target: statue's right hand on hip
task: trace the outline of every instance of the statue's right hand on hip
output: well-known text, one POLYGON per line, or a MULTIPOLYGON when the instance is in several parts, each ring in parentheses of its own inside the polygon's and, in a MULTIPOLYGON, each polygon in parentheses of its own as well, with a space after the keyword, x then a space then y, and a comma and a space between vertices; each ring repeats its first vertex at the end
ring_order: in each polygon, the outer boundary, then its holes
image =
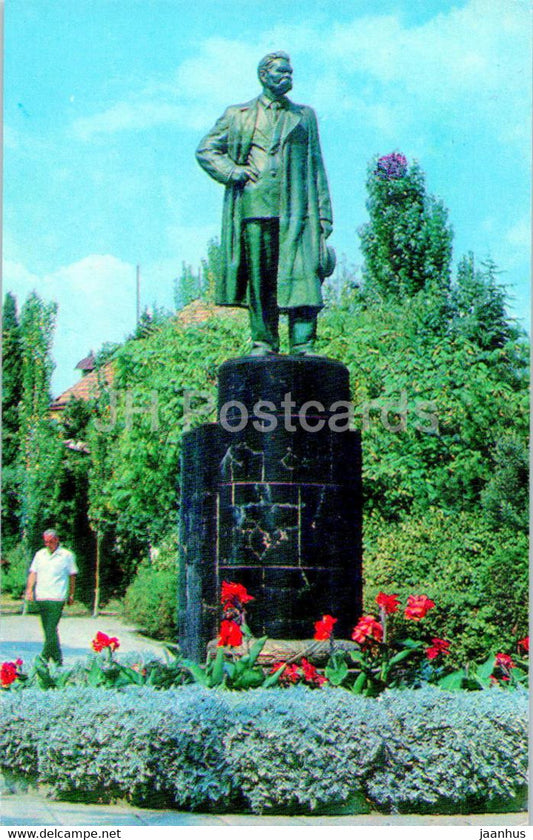
POLYGON ((258 178, 258 173, 248 165, 236 165, 231 174, 230 177, 231 182, 244 185, 248 181, 256 182, 258 178))

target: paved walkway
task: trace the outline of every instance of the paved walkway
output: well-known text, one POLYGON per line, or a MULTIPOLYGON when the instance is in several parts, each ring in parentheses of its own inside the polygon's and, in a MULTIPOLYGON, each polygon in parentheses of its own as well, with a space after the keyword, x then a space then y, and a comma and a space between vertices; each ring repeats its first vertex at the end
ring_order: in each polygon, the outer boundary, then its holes
POLYGON ((0 824, 6 826, 34 825, 75 826, 248 826, 333 826, 466 826, 522 826, 528 824, 526 813, 510 814, 446 816, 390 815, 375 814, 331 817, 323 816, 262 816, 189 813, 171 810, 151 810, 122 805, 101 806, 52 801, 34 793, 24 794, 7 794, 2 797, 0 824))
MULTIPOLYGON (((124 654, 139 653, 144 657, 165 659, 165 648, 163 643, 144 637, 131 625, 114 616, 86 617, 71 617, 63 615, 59 625, 59 632, 65 665, 70 666, 79 660, 84 661, 91 651, 91 641, 99 630, 110 636, 116 636, 119 640, 118 660, 124 654)), ((3 615, 0 620, 0 661, 7 661, 21 658, 27 668, 42 650, 43 636, 39 615, 3 615)))

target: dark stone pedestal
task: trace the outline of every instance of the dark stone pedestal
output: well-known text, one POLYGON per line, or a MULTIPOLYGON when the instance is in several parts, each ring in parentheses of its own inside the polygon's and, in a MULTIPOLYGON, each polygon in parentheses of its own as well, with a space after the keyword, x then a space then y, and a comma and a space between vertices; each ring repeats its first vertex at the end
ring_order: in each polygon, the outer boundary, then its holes
POLYGON ((266 635, 276 639, 306 639, 313 635, 313 623, 326 613, 337 617, 336 637, 348 637, 361 612, 361 466, 359 433, 348 429, 347 406, 350 401, 348 369, 340 363, 325 358, 280 356, 236 359, 225 362, 219 370, 219 423, 205 425, 184 435, 181 501, 181 537, 182 547, 179 614, 179 637, 183 653, 197 660, 204 660, 206 643, 217 634, 220 618, 219 594, 222 579, 244 584, 255 600, 248 605, 248 621, 254 636, 266 635))

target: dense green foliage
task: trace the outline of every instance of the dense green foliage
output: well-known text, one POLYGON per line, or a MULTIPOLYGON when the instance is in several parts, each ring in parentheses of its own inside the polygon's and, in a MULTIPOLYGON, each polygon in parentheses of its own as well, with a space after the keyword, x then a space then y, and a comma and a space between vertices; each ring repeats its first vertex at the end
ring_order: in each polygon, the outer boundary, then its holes
POLYGON ((402 299, 411 296, 425 287, 441 290, 449 287, 452 249, 452 234, 447 222, 447 212, 442 203, 425 191, 425 176, 416 162, 408 168, 406 162, 383 171, 379 171, 379 162, 386 162, 388 158, 401 157, 393 155, 371 162, 367 180, 369 221, 360 230, 362 252, 365 258, 363 277, 365 283, 381 296, 402 299))
POLYGON ((161 544, 151 558, 142 561, 132 582, 126 590, 124 602, 125 617, 133 622, 151 637, 172 640, 177 636, 178 567, 178 551, 177 538, 167 540, 161 544))
POLYGON ((522 692, 489 691, 453 694, 436 690, 386 692, 379 702, 331 689, 259 690, 244 694, 214 691, 189 686, 162 693, 134 686, 119 692, 72 689, 53 693, 30 690, 5 696, 0 735, 1 768, 49 786, 52 794, 58 798, 108 801, 119 798, 147 806, 266 812, 363 812, 367 810, 396 811, 457 812, 517 810, 524 806, 527 753, 527 696, 522 692))
POLYGON ((22 388, 19 410, 20 451, 18 465, 20 472, 21 529, 22 537, 28 547, 32 547, 39 538, 45 527, 50 527, 54 520, 53 500, 55 479, 61 455, 61 448, 53 421, 49 418, 50 384, 53 365, 51 358, 51 350, 57 307, 55 303, 44 303, 34 291, 22 306, 20 321, 20 339, 22 358, 22 388))
POLYGON ((19 477, 17 466, 20 451, 19 420, 19 406, 22 396, 22 354, 20 330, 16 301, 12 293, 5 295, 2 317, 2 340, 3 356, 2 379, 2 459, 3 463, 2 486, 2 533, 4 545, 9 544, 17 538, 19 529, 20 507, 20 494, 18 488, 19 477))
POLYGON ((480 661, 488 651, 516 653, 518 641, 528 633, 528 534, 509 528, 496 530, 476 514, 465 512, 452 513, 433 508, 422 515, 399 522, 386 522, 377 514, 366 519, 364 564, 365 594, 365 612, 376 612, 375 599, 378 592, 396 593, 403 598, 414 592, 427 594, 437 605, 424 619, 423 627, 403 619, 401 614, 394 617, 398 636, 445 638, 451 642, 450 656, 445 664, 480 661))
POLYGON ((213 401, 209 409, 209 397, 214 400, 216 388, 216 373, 219 366, 227 357, 229 348, 238 355, 244 351, 245 345, 241 317, 231 314, 226 318, 209 320, 202 324, 182 325, 172 318, 147 338, 128 342, 117 351, 113 359, 115 377, 108 396, 111 406, 105 417, 105 427, 100 436, 107 452, 105 474, 100 477, 98 492, 101 499, 105 499, 105 517, 114 523, 118 536, 125 538, 135 537, 155 544, 176 527, 180 443, 182 432, 189 427, 214 418, 213 401), (193 400, 194 411, 186 411, 187 400, 193 400))
POLYGON ((2 575, 2 591, 16 598, 21 598, 25 590, 28 571, 31 559, 22 543, 18 543, 12 547, 5 550, 3 554, 2 575))
POLYGON ((325 315, 322 322, 320 350, 330 356, 343 360, 350 369, 356 415, 362 428, 367 510, 378 508, 387 519, 434 505, 450 510, 474 509, 479 505, 481 493, 493 476, 498 444, 512 433, 525 443, 528 423, 527 346, 523 341, 509 342, 501 348, 489 351, 457 334, 452 324, 439 319, 438 332, 427 324, 432 302, 423 292, 411 299, 408 306, 393 301, 368 305, 363 295, 354 292, 345 302, 325 315))

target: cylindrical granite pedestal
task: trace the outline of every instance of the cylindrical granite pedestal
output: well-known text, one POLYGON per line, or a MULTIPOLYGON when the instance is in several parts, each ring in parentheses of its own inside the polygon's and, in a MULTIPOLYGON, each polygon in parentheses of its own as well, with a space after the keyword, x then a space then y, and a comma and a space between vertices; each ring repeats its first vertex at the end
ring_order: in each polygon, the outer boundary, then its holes
POLYGON ((350 396, 348 369, 342 364, 324 357, 248 357, 226 361, 219 370, 218 423, 204 425, 184 435, 181 495, 181 540, 182 546, 179 605, 179 641, 185 655, 203 661, 206 643, 217 634, 220 617, 219 593, 222 580, 244 584, 255 600, 248 605, 248 623, 255 636, 265 635, 279 639, 301 639, 313 637, 313 624, 326 612, 338 618, 336 637, 348 637, 361 612, 361 463, 359 434, 348 427, 350 396))

